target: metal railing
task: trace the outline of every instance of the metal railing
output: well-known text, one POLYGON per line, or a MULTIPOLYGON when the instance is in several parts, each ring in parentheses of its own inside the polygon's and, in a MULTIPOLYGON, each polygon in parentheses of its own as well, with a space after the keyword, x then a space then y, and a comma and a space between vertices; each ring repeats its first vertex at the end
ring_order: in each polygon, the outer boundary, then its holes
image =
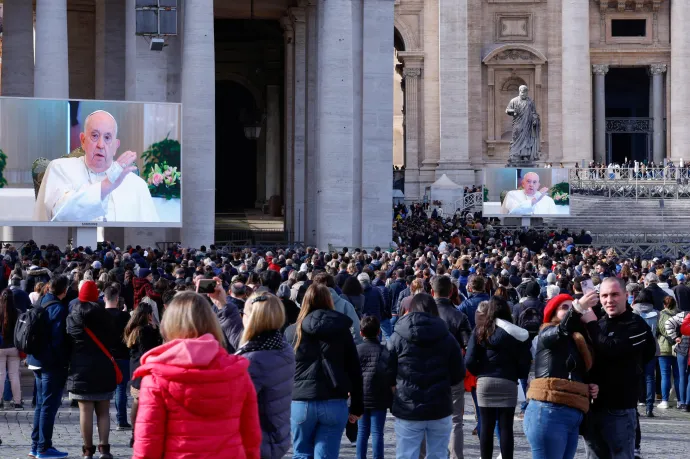
POLYGON ((577 244, 576 246, 582 248, 594 247, 598 248, 613 249, 619 257, 630 258, 639 257, 645 259, 656 257, 660 257, 677 258, 685 254, 690 253, 690 242, 682 243, 651 243, 639 242, 637 243, 625 243, 603 244, 599 243, 587 244, 577 244))
POLYGON ((602 181, 606 182, 615 181, 668 181, 681 182, 690 180, 690 168, 686 166, 682 167, 669 166, 665 167, 653 167, 640 166, 636 168, 611 167, 591 168, 573 168, 569 169, 569 175, 570 181, 602 181))
POLYGON ((481 210, 483 206, 483 192, 476 192, 474 193, 466 193, 462 198, 455 201, 456 212, 458 211, 462 212, 466 210, 472 212, 477 210, 481 210))
POLYGON ((664 168, 645 169, 621 168, 598 168, 570 169, 569 176, 571 195, 598 196, 612 198, 647 199, 685 199, 690 198, 690 169, 686 168, 668 167, 664 168))

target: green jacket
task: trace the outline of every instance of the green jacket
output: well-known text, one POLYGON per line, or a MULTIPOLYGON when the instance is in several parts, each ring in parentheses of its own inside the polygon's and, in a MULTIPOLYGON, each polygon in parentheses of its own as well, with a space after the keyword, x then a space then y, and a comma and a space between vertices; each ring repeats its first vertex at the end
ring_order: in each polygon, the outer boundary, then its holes
POLYGON ((664 308, 660 313, 660 315, 657 329, 658 337, 658 341, 660 349, 660 356, 673 356, 672 351, 672 345, 675 343, 672 343, 666 331, 665 325, 668 320, 679 312, 677 308, 669 310, 664 308))

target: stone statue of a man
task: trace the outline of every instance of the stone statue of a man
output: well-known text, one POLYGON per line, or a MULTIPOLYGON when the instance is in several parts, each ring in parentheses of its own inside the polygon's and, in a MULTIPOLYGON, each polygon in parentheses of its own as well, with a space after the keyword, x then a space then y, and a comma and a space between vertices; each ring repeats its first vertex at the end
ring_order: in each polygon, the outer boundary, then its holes
POLYGON ((533 100, 528 97, 528 90, 527 86, 521 85, 519 88, 519 96, 511 100, 506 110, 506 114, 513 117, 512 130, 512 140, 510 146, 509 163, 522 162, 533 162, 539 159, 540 153, 540 119, 533 100))

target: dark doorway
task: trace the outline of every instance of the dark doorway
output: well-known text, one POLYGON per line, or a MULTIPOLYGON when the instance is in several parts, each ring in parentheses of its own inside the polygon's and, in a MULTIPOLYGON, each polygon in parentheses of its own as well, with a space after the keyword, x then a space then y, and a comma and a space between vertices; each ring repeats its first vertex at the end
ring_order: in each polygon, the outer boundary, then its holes
POLYGON ((244 131, 244 126, 248 116, 256 112, 256 103, 252 95, 243 85, 230 81, 216 81, 216 90, 216 213, 222 213, 241 212, 245 209, 253 208, 255 203, 257 185, 256 180, 257 140, 247 140, 244 131))
POLYGON ((650 143, 652 122, 650 118, 649 106, 650 98, 650 80, 645 68, 610 68, 605 80, 607 129, 608 141, 607 163, 624 163, 626 158, 630 161, 643 161, 651 159, 651 147, 650 143))

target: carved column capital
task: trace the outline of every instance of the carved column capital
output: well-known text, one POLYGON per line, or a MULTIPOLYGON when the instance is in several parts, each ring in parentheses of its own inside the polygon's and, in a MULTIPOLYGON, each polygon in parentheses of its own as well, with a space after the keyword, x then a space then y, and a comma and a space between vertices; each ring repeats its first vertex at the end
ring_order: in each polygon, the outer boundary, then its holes
POLYGON ((287 16, 280 17, 280 23, 283 30, 286 45, 287 44, 291 44, 294 40, 294 29, 291 17, 287 16))
POLYGON ((649 71, 651 75, 655 75, 662 74, 667 72, 667 65, 665 64, 651 64, 649 68, 649 71))
POLYGON ((592 66, 592 72, 596 75, 605 75, 607 74, 609 70, 609 66, 605 64, 595 64, 593 65, 592 66))
POLYGON ((301 7, 292 7, 288 9, 288 13, 292 22, 295 23, 304 23, 306 19, 306 15, 305 10, 304 8, 300 6, 301 7))
POLYGON ((406 66, 403 70, 403 77, 407 79, 409 77, 415 78, 419 78, 421 75, 421 68, 407 67, 406 66))

